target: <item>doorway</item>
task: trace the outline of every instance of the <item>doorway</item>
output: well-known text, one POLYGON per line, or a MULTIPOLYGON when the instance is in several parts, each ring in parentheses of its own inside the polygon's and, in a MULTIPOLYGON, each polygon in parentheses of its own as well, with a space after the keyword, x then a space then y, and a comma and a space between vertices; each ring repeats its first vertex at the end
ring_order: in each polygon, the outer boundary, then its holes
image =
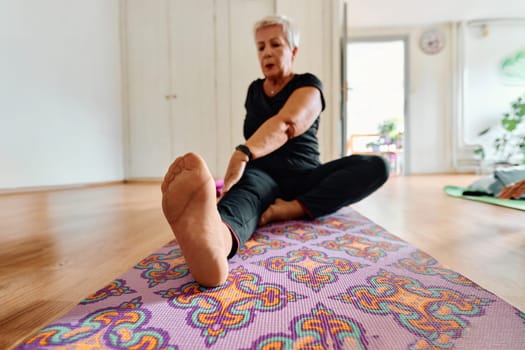
POLYGON ((349 89, 347 102, 346 149, 346 154, 376 154, 384 156, 390 162, 392 174, 403 175, 406 171, 406 141, 405 125, 407 116, 406 108, 407 104, 408 67, 407 62, 407 38, 399 37, 395 38, 367 38, 363 40, 351 40, 347 43, 346 68, 349 89))

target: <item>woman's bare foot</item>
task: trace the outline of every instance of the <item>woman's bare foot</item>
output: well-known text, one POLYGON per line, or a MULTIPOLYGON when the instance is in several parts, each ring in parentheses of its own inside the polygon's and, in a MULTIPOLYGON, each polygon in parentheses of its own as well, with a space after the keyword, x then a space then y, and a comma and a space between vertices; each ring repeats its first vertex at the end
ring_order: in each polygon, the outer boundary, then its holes
POLYGON ((216 192, 215 183, 203 159, 194 153, 188 153, 174 161, 167 172, 161 187, 163 197, 162 206, 164 214, 180 246, 190 271, 197 282, 205 287, 214 287, 224 283, 228 275, 228 265, 227 258, 232 246, 232 239, 229 229, 222 221, 216 208, 216 192))
POLYGON ((302 217, 306 214, 303 208, 297 200, 287 201, 277 198, 273 204, 269 206, 266 210, 261 216, 259 223, 259 225, 264 225, 271 222, 277 221, 281 221, 297 219, 302 217))

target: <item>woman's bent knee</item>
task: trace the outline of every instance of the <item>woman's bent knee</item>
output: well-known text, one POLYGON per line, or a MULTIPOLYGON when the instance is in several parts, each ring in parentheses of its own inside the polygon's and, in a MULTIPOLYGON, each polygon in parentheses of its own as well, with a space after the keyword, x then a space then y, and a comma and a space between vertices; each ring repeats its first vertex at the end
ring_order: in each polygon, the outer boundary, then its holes
POLYGON ((374 158, 373 162, 374 164, 374 169, 376 172, 378 180, 380 180, 381 184, 381 185, 386 182, 389 176, 390 172, 390 165, 388 161, 385 157, 379 156, 373 156, 374 158))

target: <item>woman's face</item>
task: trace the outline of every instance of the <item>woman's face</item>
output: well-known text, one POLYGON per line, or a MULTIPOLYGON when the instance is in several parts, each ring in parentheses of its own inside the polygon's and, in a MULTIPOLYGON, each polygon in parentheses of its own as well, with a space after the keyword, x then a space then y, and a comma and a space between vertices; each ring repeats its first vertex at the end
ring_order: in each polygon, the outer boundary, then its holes
POLYGON ((279 79, 292 73, 292 65, 297 49, 291 49, 280 25, 275 25, 259 29, 256 33, 256 43, 261 69, 266 78, 275 79, 279 79))

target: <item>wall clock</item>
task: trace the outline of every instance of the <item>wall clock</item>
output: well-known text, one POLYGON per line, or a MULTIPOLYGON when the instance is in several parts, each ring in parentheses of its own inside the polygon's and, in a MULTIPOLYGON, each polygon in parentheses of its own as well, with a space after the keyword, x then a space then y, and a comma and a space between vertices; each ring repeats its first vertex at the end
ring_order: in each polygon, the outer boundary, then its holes
POLYGON ((445 35, 440 30, 436 29, 431 29, 426 31, 421 35, 419 44, 422 51, 427 54, 436 54, 440 52, 444 48, 445 44, 445 35))

